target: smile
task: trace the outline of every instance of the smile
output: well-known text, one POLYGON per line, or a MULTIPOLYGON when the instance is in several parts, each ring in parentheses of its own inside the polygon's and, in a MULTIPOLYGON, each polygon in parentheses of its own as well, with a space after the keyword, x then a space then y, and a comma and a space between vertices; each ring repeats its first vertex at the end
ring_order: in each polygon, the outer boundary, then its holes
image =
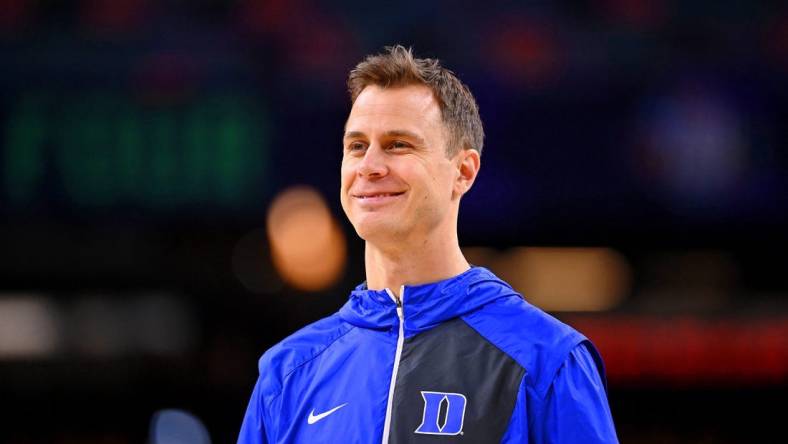
POLYGON ((364 208, 372 209, 387 205, 399 199, 399 197, 405 194, 405 192, 376 192, 374 193, 353 194, 353 196, 361 207, 364 208))
POLYGON ((390 193, 376 193, 352 195, 356 198, 364 200, 367 199, 373 199, 391 197, 398 196, 404 194, 404 192, 394 192, 390 193))

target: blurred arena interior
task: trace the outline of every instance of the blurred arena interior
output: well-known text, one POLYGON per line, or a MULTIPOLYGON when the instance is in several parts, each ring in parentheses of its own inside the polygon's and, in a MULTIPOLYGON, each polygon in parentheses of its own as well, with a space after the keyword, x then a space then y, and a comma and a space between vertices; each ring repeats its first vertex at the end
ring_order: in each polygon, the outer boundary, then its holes
POLYGON ((256 374, 259 354, 297 328, 336 311, 363 275, 363 245, 345 219, 338 202, 341 129, 350 106, 344 83, 347 72, 361 57, 394 43, 412 45, 419 56, 438 57, 471 87, 478 100, 487 135, 480 178, 461 206, 460 238, 470 262, 488 267, 515 286, 529 300, 585 333, 600 349, 607 365, 609 396, 621 443, 778 443, 788 383, 788 235, 788 8, 784 3, 647 0, 590 0, 579 2, 428 2, 407 0, 385 9, 362 1, 262 0, 87 0, 81 1, 5 0, 0 9, 0 433, 3 444, 160 442, 234 442, 256 374))

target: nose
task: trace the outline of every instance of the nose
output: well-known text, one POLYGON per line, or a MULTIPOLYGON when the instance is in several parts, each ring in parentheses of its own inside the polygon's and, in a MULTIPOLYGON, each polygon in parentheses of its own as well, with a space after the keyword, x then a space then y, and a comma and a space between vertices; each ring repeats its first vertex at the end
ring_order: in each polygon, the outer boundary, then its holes
POLYGON ((367 178, 375 178, 384 177, 388 172, 385 154, 379 145, 375 144, 371 144, 367 149, 358 165, 358 175, 367 178))

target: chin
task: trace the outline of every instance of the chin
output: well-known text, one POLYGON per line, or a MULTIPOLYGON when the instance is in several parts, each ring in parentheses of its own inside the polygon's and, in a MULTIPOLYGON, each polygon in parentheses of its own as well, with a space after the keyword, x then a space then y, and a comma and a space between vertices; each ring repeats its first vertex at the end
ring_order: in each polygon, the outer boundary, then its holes
POLYGON ((398 233, 402 231, 402 227, 389 217, 374 217, 377 215, 368 215, 352 222, 359 237, 366 241, 374 241, 378 239, 392 239, 398 233))

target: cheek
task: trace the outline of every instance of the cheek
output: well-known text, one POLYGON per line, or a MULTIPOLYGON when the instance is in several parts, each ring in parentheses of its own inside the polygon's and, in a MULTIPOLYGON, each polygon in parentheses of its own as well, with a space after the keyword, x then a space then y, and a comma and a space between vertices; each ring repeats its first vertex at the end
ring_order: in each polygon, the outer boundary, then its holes
POLYGON ((452 194, 454 187, 454 177, 451 169, 447 168, 442 168, 433 172, 432 177, 432 192, 439 198, 443 199, 452 194))
POLYGON ((348 192, 352 185, 356 176, 354 168, 347 166, 344 162, 341 169, 340 180, 341 180, 340 189, 340 202, 343 209, 345 213, 349 216, 349 210, 350 200, 348 192))
POLYGON ((341 188, 344 190, 348 189, 351 184, 352 186, 353 180, 355 177, 355 171, 352 167, 345 163, 343 163, 341 169, 341 188))

